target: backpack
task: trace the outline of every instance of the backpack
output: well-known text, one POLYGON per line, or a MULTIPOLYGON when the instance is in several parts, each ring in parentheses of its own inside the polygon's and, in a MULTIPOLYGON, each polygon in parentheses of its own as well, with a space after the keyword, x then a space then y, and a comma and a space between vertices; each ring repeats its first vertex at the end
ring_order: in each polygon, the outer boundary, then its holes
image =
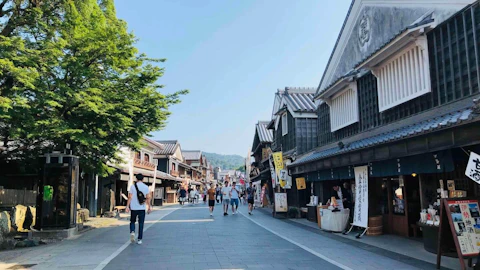
POLYGON ((136 182, 134 185, 136 189, 137 194, 137 198, 140 205, 143 205, 145 203, 146 199, 144 194, 140 191, 139 190, 136 182))

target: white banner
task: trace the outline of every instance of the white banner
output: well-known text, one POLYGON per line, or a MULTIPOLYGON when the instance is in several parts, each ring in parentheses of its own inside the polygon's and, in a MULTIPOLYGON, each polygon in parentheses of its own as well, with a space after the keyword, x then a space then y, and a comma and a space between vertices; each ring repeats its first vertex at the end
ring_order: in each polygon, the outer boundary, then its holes
POLYGON ((275 193, 275 212, 287 212, 288 210, 287 198, 287 194, 285 193, 275 193))
POLYGON ((353 225, 365 228, 369 227, 368 226, 368 166, 363 166, 354 168, 355 176, 355 199, 354 216, 353 225))
POLYGON ((465 175, 472 179, 474 181, 478 184, 480 184, 480 155, 477 154, 472 151, 470 154, 470 156, 465 173, 465 175))
POLYGON ((275 188, 276 186, 277 178, 274 166, 273 165, 273 158, 272 154, 270 154, 269 159, 269 163, 271 175, 272 187, 275 188))

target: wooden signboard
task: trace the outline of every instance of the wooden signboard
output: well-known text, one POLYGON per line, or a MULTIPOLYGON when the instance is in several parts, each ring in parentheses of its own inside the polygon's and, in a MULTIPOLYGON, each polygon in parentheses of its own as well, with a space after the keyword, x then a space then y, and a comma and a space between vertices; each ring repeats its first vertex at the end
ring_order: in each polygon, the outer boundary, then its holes
POLYGON ((466 268, 464 259, 468 259, 469 266, 471 266, 472 258, 478 256, 480 251, 480 216, 479 203, 478 199, 460 198, 456 199, 442 199, 440 211, 440 219, 438 239, 437 262, 437 269, 440 269, 442 250, 442 233, 445 238, 449 232, 453 237, 458 257, 460 261, 460 269, 465 270, 466 268), (447 231, 449 227, 451 231, 447 231))

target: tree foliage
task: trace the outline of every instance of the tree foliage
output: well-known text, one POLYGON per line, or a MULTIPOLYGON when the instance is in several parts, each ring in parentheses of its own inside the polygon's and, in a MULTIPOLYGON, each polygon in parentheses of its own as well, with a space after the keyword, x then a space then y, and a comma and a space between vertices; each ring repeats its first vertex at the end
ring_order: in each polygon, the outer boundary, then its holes
POLYGON ((0 159, 28 159, 55 148, 63 148, 66 143, 71 143, 75 154, 80 155, 83 167, 101 173, 108 172, 107 162, 119 162, 117 152, 120 145, 136 149, 140 146, 140 138, 152 131, 164 128, 169 113, 168 106, 178 103, 181 95, 186 94, 186 89, 166 96, 158 91, 163 86, 156 83, 165 70, 157 65, 166 59, 151 59, 137 51, 135 36, 127 31, 127 24, 116 17, 113 0, 1 0, 0 5, 0 136, 3 146, 0 150, 0 159))
POLYGON ((207 159, 212 165, 214 167, 219 167, 223 170, 238 170, 243 171, 244 171, 244 164, 245 162, 244 158, 239 155, 224 155, 220 154, 203 152, 207 159), (242 169, 240 170, 240 166, 242 169))

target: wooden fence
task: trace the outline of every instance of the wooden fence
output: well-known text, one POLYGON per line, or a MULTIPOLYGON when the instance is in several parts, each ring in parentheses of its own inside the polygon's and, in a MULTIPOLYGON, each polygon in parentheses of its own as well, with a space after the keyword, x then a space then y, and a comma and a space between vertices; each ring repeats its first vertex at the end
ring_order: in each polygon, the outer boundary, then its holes
POLYGON ((35 206, 36 204, 37 195, 37 191, 23 189, 25 190, 7 189, 0 189, 0 207, 9 207, 14 206, 19 204, 27 206, 35 206))

